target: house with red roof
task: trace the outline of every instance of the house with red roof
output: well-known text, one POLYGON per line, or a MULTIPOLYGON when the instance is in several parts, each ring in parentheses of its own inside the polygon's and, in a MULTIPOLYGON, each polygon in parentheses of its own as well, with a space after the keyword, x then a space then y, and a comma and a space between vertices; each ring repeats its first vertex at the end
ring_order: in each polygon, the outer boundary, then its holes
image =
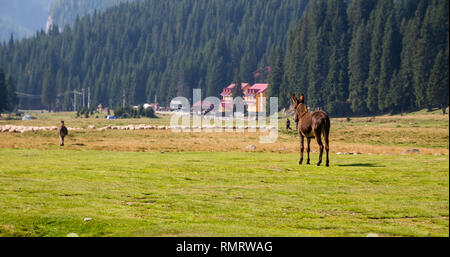
POLYGON ((245 92, 245 96, 244 98, 245 102, 248 107, 247 109, 249 113, 258 113, 265 112, 266 110, 266 103, 265 99, 267 96, 267 90, 269 86, 269 84, 263 83, 257 83, 252 86, 245 92))
MULTIPOLYGON (((267 90, 270 84, 257 83, 252 86, 248 83, 241 83, 241 89, 243 92, 243 98, 244 102, 247 107, 247 111, 253 113, 258 113, 266 111, 266 102, 262 100, 264 96, 267 97, 267 90)), ((224 88, 221 94, 222 98, 221 103, 221 111, 225 113, 225 110, 232 110, 233 102, 232 90, 235 86, 234 82, 228 86, 228 87, 224 88)))
MULTIPOLYGON (((233 101, 232 91, 235 86, 235 83, 233 83, 231 84, 225 88, 223 90, 221 94, 222 98, 221 103, 221 111, 224 112, 225 112, 226 109, 231 110, 227 108, 231 108, 232 111, 233 101)), ((245 97, 245 93, 250 86, 250 84, 248 83, 241 83, 241 89, 244 93, 244 99, 245 97)))

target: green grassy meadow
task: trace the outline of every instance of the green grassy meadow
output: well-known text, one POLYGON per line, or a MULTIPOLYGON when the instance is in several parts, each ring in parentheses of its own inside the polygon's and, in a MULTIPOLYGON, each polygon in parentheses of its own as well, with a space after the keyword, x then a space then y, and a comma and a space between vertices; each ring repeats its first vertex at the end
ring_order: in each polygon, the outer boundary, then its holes
MULTIPOLYGON (((27 121, 0 118, 0 125, 57 126, 62 118, 68 126, 85 129, 70 132, 64 147, 60 147, 56 131, 45 131, 21 133, 0 133, 0 237, 64 237, 73 232, 81 237, 98 236, 292 236, 354 236, 363 237, 372 232, 380 236, 420 237, 449 236, 449 116, 435 112, 422 111, 403 115, 388 115, 373 117, 335 118, 331 119, 330 148, 331 167, 298 164, 299 144, 297 132, 284 130, 285 117, 279 118, 279 138, 274 144, 259 144, 260 133, 174 133, 170 130, 158 131, 126 131, 114 130, 102 131, 87 128, 133 124, 170 125, 170 115, 162 115, 157 119, 130 119, 106 120, 100 113, 87 118, 76 118, 74 113, 29 112, 38 119, 27 121), (411 148, 421 149, 418 154, 401 154, 411 148), (337 154, 356 150, 359 155, 337 154), (255 150, 246 150, 247 145, 257 146, 255 150)), ((316 164, 318 156, 317 144, 312 140, 311 163, 316 164)))
POLYGON ((231 152, 117 152, 95 151, 15 149, 0 149, 0 236, 65 236, 71 232, 83 236, 328 236, 365 236, 369 233, 375 233, 381 236, 449 236, 449 156, 412 155, 331 155, 331 168, 308 165, 298 166, 298 154, 231 152), (88 217, 93 220, 84 221, 88 217))

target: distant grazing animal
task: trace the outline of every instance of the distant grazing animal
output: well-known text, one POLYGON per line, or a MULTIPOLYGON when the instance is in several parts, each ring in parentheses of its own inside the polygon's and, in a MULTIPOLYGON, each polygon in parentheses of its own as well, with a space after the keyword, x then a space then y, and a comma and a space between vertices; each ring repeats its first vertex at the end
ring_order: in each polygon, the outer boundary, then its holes
POLYGON ((291 130, 290 124, 290 120, 288 117, 286 120, 286 130, 291 130))
POLYGON ((61 124, 59 128, 58 127, 58 131, 60 138, 60 146, 64 146, 64 137, 68 135, 68 129, 65 127, 64 122, 65 121, 61 121, 61 124))
POLYGON ((325 112, 320 110, 312 113, 308 112, 306 106, 304 99, 304 95, 302 93, 299 100, 293 93, 292 98, 295 103, 295 108, 294 121, 297 122, 297 128, 300 138, 300 159, 299 164, 302 164, 303 160, 304 144, 304 137, 308 138, 307 139, 307 152, 308 156, 307 160, 307 164, 310 164, 310 144, 311 138, 315 138, 320 148, 320 152, 319 159, 317 166, 321 165, 324 146, 321 137, 323 133, 325 143, 326 155, 326 166, 329 166, 329 140, 330 124, 330 120, 328 116, 325 112))
POLYGON ((204 112, 204 115, 208 114, 210 112, 214 109, 214 104, 211 104, 209 108, 204 112))

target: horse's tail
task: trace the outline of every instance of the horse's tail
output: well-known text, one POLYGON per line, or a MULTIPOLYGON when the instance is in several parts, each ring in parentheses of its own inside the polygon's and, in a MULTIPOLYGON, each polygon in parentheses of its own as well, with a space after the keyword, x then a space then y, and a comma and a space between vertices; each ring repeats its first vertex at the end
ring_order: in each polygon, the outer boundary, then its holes
POLYGON ((324 125, 324 130, 323 130, 325 145, 325 147, 328 151, 329 147, 329 136, 331 124, 330 119, 328 115, 325 116, 324 125))
POLYGON ((324 132, 325 133, 328 135, 329 135, 331 124, 329 116, 328 115, 325 117, 324 132))

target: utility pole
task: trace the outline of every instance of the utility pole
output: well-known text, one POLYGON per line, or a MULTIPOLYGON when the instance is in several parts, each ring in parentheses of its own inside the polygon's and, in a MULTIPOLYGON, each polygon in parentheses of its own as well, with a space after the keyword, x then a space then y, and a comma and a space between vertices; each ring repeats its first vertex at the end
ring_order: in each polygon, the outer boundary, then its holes
POLYGON ((82 101, 83 107, 85 107, 85 88, 83 88, 82 91, 82 98, 83 96, 82 101))
POLYGON ((122 106, 125 107, 125 89, 123 89, 122 100, 122 106))
POLYGON ((88 87, 88 108, 90 108, 90 87, 88 87))
POLYGON ((74 111, 76 112, 77 111, 76 108, 76 91, 74 88, 73 92, 74 96, 74 111))

